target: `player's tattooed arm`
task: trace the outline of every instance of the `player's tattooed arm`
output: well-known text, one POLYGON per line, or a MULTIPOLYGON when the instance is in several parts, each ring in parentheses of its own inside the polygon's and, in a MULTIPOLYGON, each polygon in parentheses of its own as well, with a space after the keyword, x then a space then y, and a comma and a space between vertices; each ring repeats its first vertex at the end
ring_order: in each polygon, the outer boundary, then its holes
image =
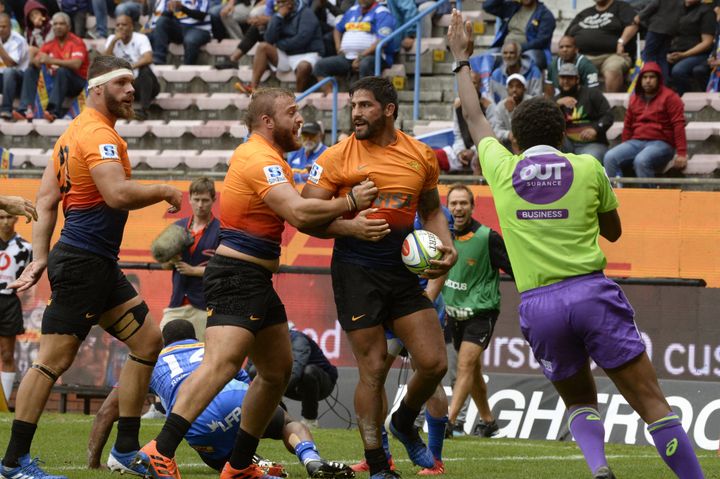
POLYGON ((101 406, 94 419, 87 447, 88 465, 88 469, 97 469, 102 467, 101 461, 103 449, 108 439, 112 429, 113 423, 119 419, 119 402, 118 389, 114 387, 101 406))

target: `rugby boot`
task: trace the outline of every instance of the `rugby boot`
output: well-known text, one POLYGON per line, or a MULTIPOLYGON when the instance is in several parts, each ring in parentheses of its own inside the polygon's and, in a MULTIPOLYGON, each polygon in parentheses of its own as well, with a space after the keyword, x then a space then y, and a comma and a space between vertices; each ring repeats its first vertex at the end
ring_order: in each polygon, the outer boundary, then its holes
MULTIPOLYGON (((351 465, 350 468, 355 472, 369 472, 369 465, 364 458, 361 462, 351 465)), ((391 456, 388 461, 390 465, 390 470, 393 471, 396 469, 393 458, 391 456)))
POLYGON ((350 479, 355 477, 353 470, 345 464, 337 462, 327 461, 310 460, 305 463, 306 471, 311 479, 350 479))
POLYGON ((489 438, 495 436, 499 429, 498 424, 494 421, 487 423, 481 421, 477 424, 473 430, 473 435, 481 437, 489 438))
POLYGON ((139 451, 134 451, 127 453, 120 453, 113 447, 108 457, 107 464, 110 471, 116 471, 124 474, 126 473, 132 475, 141 476, 141 477, 145 475, 145 467, 134 462, 134 459, 138 452, 139 451))
POLYGON ((157 445, 156 440, 153 440, 141 448, 136 455, 133 461, 133 466, 137 465, 144 478, 149 479, 182 479, 174 458, 168 458, 157 451, 157 445))
POLYGON ((256 454, 253 457, 253 463, 257 464, 265 473, 271 476, 275 476, 285 478, 289 476, 283 465, 266 459, 256 454))
POLYGON ((445 473, 444 464, 441 460, 436 459, 433 468, 425 468, 419 471, 418 475, 428 476, 433 475, 442 475, 445 473))
POLYGON ((597 470, 593 476, 593 479, 616 479, 615 475, 612 472, 609 467, 605 466, 602 466, 597 470))
POLYGON ((18 459, 19 467, 10 468, 0 464, 0 478, 9 479, 69 479, 63 475, 55 475, 49 474, 43 470, 39 465, 43 463, 38 458, 30 459, 30 454, 25 454, 18 459))
POLYGON ((371 475, 369 479, 396 479, 401 478, 401 476, 397 471, 385 470, 372 475, 371 475))
POLYGON ((259 465, 252 463, 247 467, 241 470, 236 469, 231 466, 229 462, 227 462, 224 467, 220 475, 220 479, 281 479, 277 476, 273 476, 265 473, 265 472, 259 465))
POLYGON ((424 468, 433 468, 435 462, 433 454, 425 444, 419 434, 417 426, 412 428, 412 432, 408 434, 401 432, 395 428, 392 419, 390 415, 385 425, 386 429, 390 431, 394 437, 400 441, 404 446, 412 462, 417 465, 424 468))

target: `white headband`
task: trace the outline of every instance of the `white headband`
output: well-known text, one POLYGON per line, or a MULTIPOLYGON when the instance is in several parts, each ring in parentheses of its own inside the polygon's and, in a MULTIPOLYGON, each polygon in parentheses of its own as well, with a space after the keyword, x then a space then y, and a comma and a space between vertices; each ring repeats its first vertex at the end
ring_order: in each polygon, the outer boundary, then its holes
POLYGON ((88 88, 92 88, 98 86, 100 86, 118 77, 129 75, 130 76, 134 76, 132 70, 127 69, 123 68, 124 69, 119 69, 110 71, 99 76, 93 78, 88 81, 88 88))

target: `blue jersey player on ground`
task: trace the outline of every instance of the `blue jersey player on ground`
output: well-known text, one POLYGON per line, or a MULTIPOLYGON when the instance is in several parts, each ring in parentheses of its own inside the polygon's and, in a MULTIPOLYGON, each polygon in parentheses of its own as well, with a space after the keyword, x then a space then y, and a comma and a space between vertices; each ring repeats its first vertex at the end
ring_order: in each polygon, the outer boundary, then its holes
MULTIPOLYGON (((242 404, 251 378, 241 369, 237 376, 228 383, 194 422, 184 438, 207 465, 218 471, 222 469, 231 453, 240 422, 242 404)), ((165 347, 162 351, 151 378, 150 389, 159 397, 165 409, 170 412, 176 399, 178 389, 183 382, 199 365, 204 355, 204 344, 196 341, 193 324, 186 320, 178 319, 167 324, 162 331, 165 347)), ((278 407, 263 437, 282 440, 289 451, 296 454, 311 478, 350 478, 355 476, 349 467, 343 464, 323 460, 319 455, 311 434, 307 427, 298 421, 293 420, 282 408, 278 407)), ((89 468, 99 468, 103 448, 114 422, 118 417, 117 389, 114 389, 103 404, 94 421, 88 446, 89 468)), ((107 460, 109 469, 137 475, 134 471, 123 466, 114 447, 107 460)), ((259 463, 269 469, 266 474, 280 477, 284 472, 280 465, 264 462, 259 463)))
POLYGON ((634 321, 634 312, 620 287, 602 274, 607 261, 599 245, 599 234, 614 243, 622 233, 617 200, 602 166, 590 155, 563 154, 558 150, 563 140, 565 128, 564 116, 555 103, 542 98, 529 99, 514 110, 512 125, 514 155, 499 143, 481 109, 476 91, 472 83, 468 59, 474 49, 472 27, 455 9, 448 32, 448 43, 457 62, 456 73, 463 112, 477 150, 482 173, 491 188, 521 300, 519 308, 521 329, 545 375, 552 382, 568 409, 570 429, 595 479, 611 479, 615 477, 608 464, 604 449, 605 430, 598 411, 596 386, 590 368, 590 357, 605 371, 627 401, 646 423, 661 458, 680 479, 699 479, 704 477, 691 443, 677 415, 671 410, 658 383, 656 374, 634 321))

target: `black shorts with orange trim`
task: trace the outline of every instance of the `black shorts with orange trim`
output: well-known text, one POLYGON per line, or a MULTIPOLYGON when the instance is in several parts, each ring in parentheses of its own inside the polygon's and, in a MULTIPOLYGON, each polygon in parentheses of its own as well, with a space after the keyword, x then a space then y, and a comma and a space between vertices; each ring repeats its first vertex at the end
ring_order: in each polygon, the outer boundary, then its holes
POLYGON ((335 300, 340 324, 345 331, 349 331, 368 328, 384 324, 401 317, 426 309, 433 309, 433 305, 420 286, 418 276, 403 267, 388 269, 381 269, 333 260, 331 266, 332 282, 335 300))
POLYGON ((253 263, 220 255, 214 255, 206 267, 203 279, 203 285, 208 311, 207 327, 218 325, 230 325, 245 328, 254 334, 267 327, 287 322, 285 307, 273 287, 271 272, 263 267, 253 263))
POLYGON ((21 302, 16 294, 0 294, 0 336, 10 337, 19 335, 24 333, 24 326, 21 302))
POLYGON ((47 270, 51 288, 51 296, 43 315, 41 330, 42 334, 68 334, 76 336, 80 341, 84 340, 93 325, 97 324, 102 314, 136 297, 138 294, 120 269, 116 261, 79 248, 58 242, 49 254, 47 270))

